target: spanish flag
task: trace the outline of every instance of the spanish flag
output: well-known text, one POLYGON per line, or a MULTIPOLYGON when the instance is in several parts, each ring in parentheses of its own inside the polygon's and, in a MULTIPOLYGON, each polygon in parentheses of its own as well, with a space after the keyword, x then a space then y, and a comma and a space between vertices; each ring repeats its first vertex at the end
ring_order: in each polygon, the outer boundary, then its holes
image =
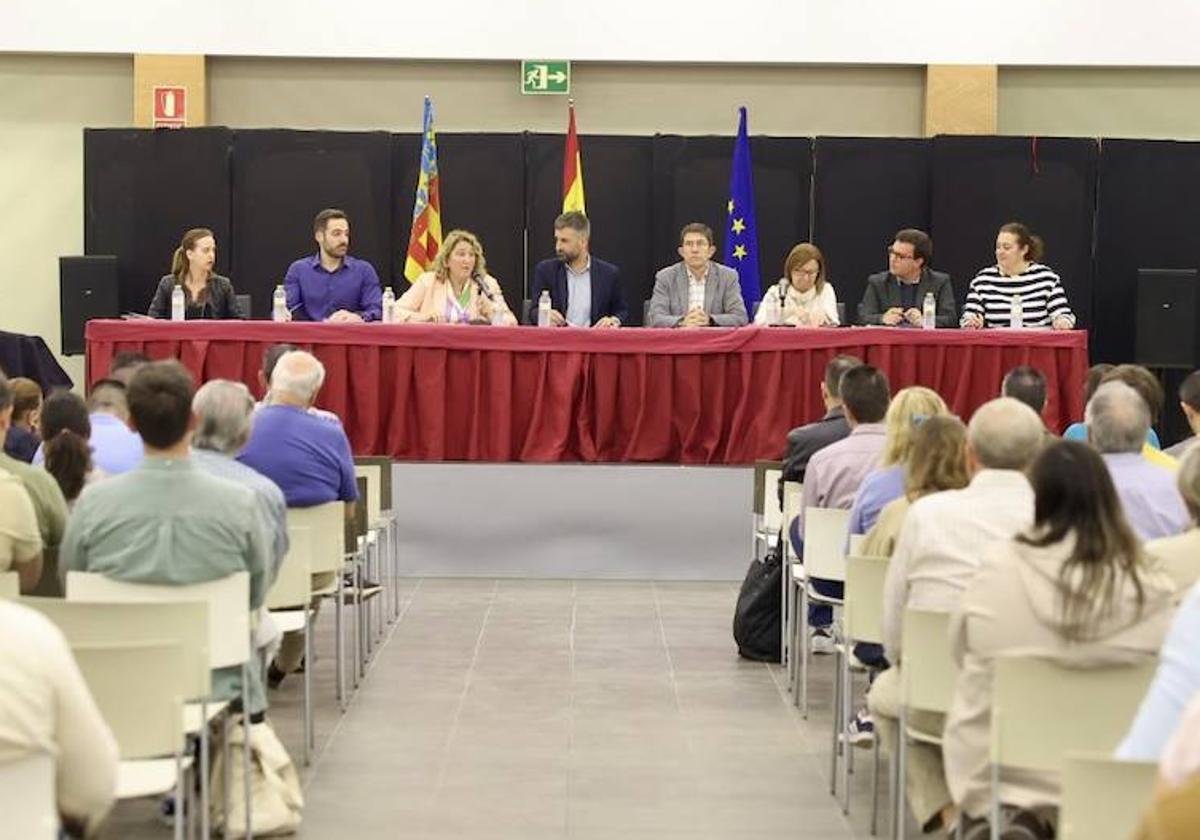
POLYGON ((430 97, 425 97, 420 171, 416 192, 412 225, 408 247, 404 273, 409 282, 413 282, 424 272, 429 270, 442 245, 443 239, 440 216, 440 191, 437 158, 436 138, 433 126, 433 107, 430 97))
POLYGON ((586 214, 583 177, 581 157, 576 129, 573 101, 569 105, 569 124, 564 155, 563 178, 563 212, 578 211, 586 214))

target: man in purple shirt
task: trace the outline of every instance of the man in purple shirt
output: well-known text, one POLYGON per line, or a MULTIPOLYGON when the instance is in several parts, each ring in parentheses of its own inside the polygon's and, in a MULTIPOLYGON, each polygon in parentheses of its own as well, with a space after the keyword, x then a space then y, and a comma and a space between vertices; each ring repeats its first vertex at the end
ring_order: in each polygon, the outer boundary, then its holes
POLYGON ((369 262, 348 256, 350 229, 348 218, 342 210, 325 208, 314 218, 314 237, 319 246, 318 254, 298 259, 288 267, 284 282, 288 310, 295 319, 341 323, 381 320, 382 291, 376 270, 369 262))

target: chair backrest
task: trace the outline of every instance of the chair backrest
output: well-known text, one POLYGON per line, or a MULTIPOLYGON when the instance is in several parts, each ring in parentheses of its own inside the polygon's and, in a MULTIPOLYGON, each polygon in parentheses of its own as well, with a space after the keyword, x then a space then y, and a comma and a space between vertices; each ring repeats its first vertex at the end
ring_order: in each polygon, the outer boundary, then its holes
POLYGON ((781 529, 783 517, 777 490, 782 473, 779 469, 769 468, 764 471, 764 496, 762 501, 763 511, 763 525, 768 533, 776 533, 781 529))
POLYGON ((293 546, 299 539, 307 539, 310 543, 309 561, 311 573, 336 572, 342 568, 344 551, 344 529, 346 502, 335 501, 312 507, 302 508, 288 508, 287 514, 289 541, 293 546))
POLYGON ((1076 754, 1065 757, 1062 779, 1062 803, 1059 819, 1059 836, 1065 840, 1129 840, 1134 834, 1140 817, 1152 800, 1157 774, 1157 763, 1147 761, 1126 761, 1099 754, 1076 754))
POLYGON ((781 471, 783 465, 781 461, 759 460, 754 463, 753 482, 752 513, 757 516, 763 515, 765 510, 765 499, 769 491, 766 485, 767 481, 766 474, 768 470, 781 471))
POLYGON ((865 541, 866 535, 864 534, 849 534, 847 553, 849 555, 860 555, 861 553, 860 549, 865 541))
POLYGON ((209 581, 183 585, 134 583, 110 579, 100 574, 70 571, 67 576, 67 596, 68 600, 123 602, 162 602, 203 601, 209 605, 209 646, 210 660, 214 668, 240 665, 250 658, 249 573, 244 571, 209 581))
POLYGON ((184 749, 183 690, 184 676, 182 672, 180 647, 176 644, 158 642, 154 643, 97 645, 88 644, 72 646, 72 652, 97 706, 117 741, 120 757, 125 760, 165 756, 179 753, 184 749))
POLYGON ((352 516, 344 522, 344 551, 349 554, 358 551, 358 539, 366 536, 369 525, 367 513, 367 499, 368 491, 366 478, 356 475, 357 500, 352 504, 352 516))
POLYGON ((367 512, 367 522, 372 526, 380 520, 382 508, 381 487, 381 475, 382 471, 379 465, 355 463, 355 478, 362 478, 366 480, 367 491, 365 497, 367 512))
POLYGON ((18 573, 13 571, 0 572, 0 598, 16 598, 19 594, 19 580, 18 573))
POLYGON ((392 510, 394 502, 392 488, 392 471, 393 463, 391 459, 385 456, 356 456, 354 460, 355 464, 379 466, 380 470, 380 502, 382 510, 387 511, 392 510))
MULTIPOLYGON (((1066 753, 1081 751, 1112 752, 1124 736, 1148 688, 1156 666, 1155 659, 1148 656, 1139 664, 1094 668, 1069 668, 1048 659, 1014 655, 997 657, 994 666, 992 717, 992 761, 1003 766, 1045 771, 1060 771, 1066 753)), ((909 643, 905 638, 906 663, 909 643)))
POLYGON ((209 607, 205 601, 124 603, 111 601, 97 602, 56 598, 22 598, 20 603, 45 615, 63 634, 69 645, 104 644, 137 644, 152 640, 173 642, 180 646, 183 672, 187 678, 184 699, 201 699, 212 695, 211 669, 221 666, 213 663, 210 652, 209 607))
POLYGON ((311 559, 313 544, 308 527, 289 527, 289 549, 283 560, 275 580, 265 599, 265 606, 269 609, 293 609, 307 606, 311 598, 311 559))
POLYGON ((948 711, 954 695, 959 669, 952 656, 949 635, 949 613, 909 609, 905 609, 902 623, 903 659, 901 670, 902 698, 904 705, 909 708, 944 713, 948 711))
POLYGON ((860 642, 881 643, 883 638, 883 592, 889 558, 858 556, 852 554, 846 558, 844 625, 847 638, 860 642))
POLYGON ((809 507, 805 509, 803 561, 806 573, 811 577, 827 580, 841 581, 845 579, 845 554, 850 514, 850 510, 809 507))
POLYGON ((651 304, 651 299, 645 299, 643 302, 643 311, 642 326, 649 326, 649 316, 651 304))
POLYGON ((0 813, 2 817, 4 836, 34 840, 57 840, 59 834, 56 782, 56 767, 54 758, 47 753, 35 753, 12 761, 0 762, 0 813))
POLYGON ((781 523, 782 529, 786 531, 790 528, 792 521, 799 515, 803 499, 803 486, 802 482, 789 481, 784 483, 784 496, 781 523))

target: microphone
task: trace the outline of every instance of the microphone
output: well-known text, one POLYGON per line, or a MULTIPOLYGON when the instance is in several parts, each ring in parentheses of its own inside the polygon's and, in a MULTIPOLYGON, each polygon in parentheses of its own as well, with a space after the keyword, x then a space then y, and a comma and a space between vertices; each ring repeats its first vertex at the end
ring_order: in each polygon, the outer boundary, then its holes
POLYGON ((781 307, 784 305, 786 298, 787 291, 789 283, 789 279, 785 277, 781 279, 778 285, 778 294, 781 307))
POLYGON ((492 294, 480 274, 477 273, 473 275, 473 280, 482 295, 490 302, 494 302, 492 294))

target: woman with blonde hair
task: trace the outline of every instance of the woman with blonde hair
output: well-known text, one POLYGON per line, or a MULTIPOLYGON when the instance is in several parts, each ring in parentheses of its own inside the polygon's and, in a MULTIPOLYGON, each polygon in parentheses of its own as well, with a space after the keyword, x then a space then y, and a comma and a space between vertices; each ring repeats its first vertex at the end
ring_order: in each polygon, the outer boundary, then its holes
POLYGON ((770 325, 772 312, 780 312, 779 323, 791 326, 839 326, 836 294, 826 278, 825 260, 819 247, 805 241, 793 247, 785 260, 783 278, 766 290, 755 317, 755 324, 770 325))
POLYGON ((241 311, 232 283, 227 277, 214 273, 216 247, 214 233, 208 228, 196 228, 186 231, 173 255, 171 273, 162 277, 148 310, 149 317, 168 320, 172 314, 172 296, 175 288, 182 288, 184 295, 186 320, 201 319, 244 319, 248 314, 241 311))
POLYGON ((446 234, 441 251, 436 256, 431 270, 419 276, 412 285, 396 302, 394 311, 395 321, 402 323, 488 323, 514 326, 518 321, 505 301, 499 282, 487 272, 486 261, 481 244, 475 235, 465 230, 455 229, 446 234))
POLYGON ((866 476, 855 497, 850 516, 850 534, 864 534, 874 525, 884 506, 904 493, 905 467, 911 454, 913 442, 914 421, 947 414, 948 410, 943 400, 936 392, 922 386, 914 386, 900 390, 890 402, 885 419, 886 437, 880 466, 866 476))

